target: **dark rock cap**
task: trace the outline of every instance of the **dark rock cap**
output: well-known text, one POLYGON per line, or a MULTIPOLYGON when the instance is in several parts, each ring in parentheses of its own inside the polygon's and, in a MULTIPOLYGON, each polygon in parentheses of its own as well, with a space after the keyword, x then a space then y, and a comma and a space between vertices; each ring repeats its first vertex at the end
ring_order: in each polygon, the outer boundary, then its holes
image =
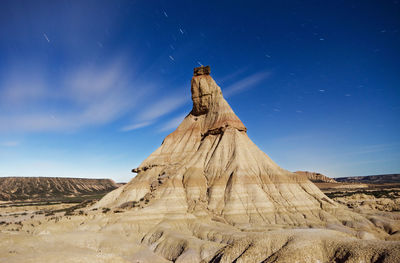
POLYGON ((209 75, 211 71, 210 68, 210 66, 202 66, 194 68, 194 76, 203 75, 209 75))

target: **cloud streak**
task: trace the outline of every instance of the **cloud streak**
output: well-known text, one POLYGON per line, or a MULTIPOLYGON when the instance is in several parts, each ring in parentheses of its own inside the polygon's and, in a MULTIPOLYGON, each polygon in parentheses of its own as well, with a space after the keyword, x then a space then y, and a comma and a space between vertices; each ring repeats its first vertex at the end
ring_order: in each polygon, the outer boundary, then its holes
POLYGON ((182 114, 170 120, 163 125, 159 131, 162 132, 169 131, 177 128, 178 126, 183 120, 187 115, 188 114, 182 114))
POLYGON ((123 116, 134 108, 137 100, 141 99, 149 90, 144 86, 134 82, 125 69, 130 67, 120 59, 116 59, 101 66, 82 66, 51 78, 44 65, 18 66, 12 68, 7 76, 0 84, 0 106, 2 110, 0 114, 0 131, 38 132, 43 131, 63 131, 74 130, 94 125, 101 125, 109 123, 123 116))
POLYGON ((259 72, 246 77, 223 89, 223 93, 225 97, 229 97, 236 94, 244 91, 245 90, 249 89, 265 80, 271 76, 271 72, 267 71, 262 71, 264 72, 259 72))
POLYGON ((121 128, 121 131, 130 131, 146 127, 152 124, 154 122, 150 121, 146 121, 148 122, 144 122, 130 125, 125 126, 121 128))
POLYGON ((181 94, 174 94, 157 101, 154 103, 150 104, 143 110, 137 114, 135 118, 136 122, 132 124, 122 127, 120 131, 130 131, 146 127, 153 124, 157 120, 164 116, 169 114, 173 112, 182 106, 188 101, 186 97, 181 94))
POLYGON ((143 120, 151 120, 156 119, 169 113, 175 110, 186 102, 186 98, 184 96, 175 94, 177 95, 170 96, 160 100, 148 106, 148 108, 143 111, 139 114, 138 119, 143 120))

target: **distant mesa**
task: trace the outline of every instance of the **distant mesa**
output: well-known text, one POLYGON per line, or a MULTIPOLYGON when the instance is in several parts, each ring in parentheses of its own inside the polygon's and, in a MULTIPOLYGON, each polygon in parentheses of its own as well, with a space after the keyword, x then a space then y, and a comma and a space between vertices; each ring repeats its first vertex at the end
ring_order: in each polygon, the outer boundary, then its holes
POLYGON ((83 195, 105 194, 119 187, 112 179, 97 179, 75 178, 51 177, 0 177, 0 200, 3 201, 38 200, 48 200, 46 201, 68 197, 75 197, 83 195))
POLYGON ((315 172, 303 171, 296 171, 295 173, 300 175, 304 175, 311 181, 315 183, 338 183, 336 180, 324 175, 320 173, 315 172))
POLYGON ((382 183, 380 184, 389 183, 400 183, 400 174, 384 174, 380 175, 375 175, 363 176, 347 177, 343 177, 337 178, 335 179, 339 182, 346 183, 354 183, 373 184, 377 184, 382 183))

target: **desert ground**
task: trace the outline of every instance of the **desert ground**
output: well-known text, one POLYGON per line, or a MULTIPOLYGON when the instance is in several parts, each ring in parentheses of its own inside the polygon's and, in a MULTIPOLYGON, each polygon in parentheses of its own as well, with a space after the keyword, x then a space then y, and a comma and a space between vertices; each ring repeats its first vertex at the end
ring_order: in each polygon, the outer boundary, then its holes
MULTIPOLYGON (((183 262, 190 261, 190 252, 182 259, 178 260, 180 251, 186 249, 192 241, 183 235, 177 241, 174 233, 154 231, 151 227, 152 223, 147 226, 141 220, 138 224, 134 219, 136 215, 129 208, 109 209, 90 208, 97 200, 91 196, 84 196, 75 200, 47 202, 40 201, 2 201, 0 205, 0 262, 169 262, 174 261, 183 262), (168 246, 163 247, 162 242, 173 237, 172 248, 168 246), (138 235, 141 227, 147 230, 147 235, 138 235)), ((384 238, 379 238, 364 232, 354 233, 348 226, 340 229, 294 228, 278 226, 267 229, 254 229, 248 232, 216 222, 209 226, 210 222, 204 222, 203 226, 183 220, 181 227, 178 222, 154 222, 154 225, 163 224, 165 228, 195 228, 197 232, 196 238, 210 241, 202 243, 204 262, 232 262, 238 258, 237 262, 262 262, 261 258, 268 256, 270 262, 319 262, 367 262, 397 262, 398 258, 389 257, 389 249, 399 249, 400 231, 400 184, 376 184, 360 185, 352 183, 322 183, 315 183, 328 197, 369 219, 380 231, 384 238), (374 240, 385 240, 364 256, 365 261, 350 260, 353 256, 362 257, 356 253, 361 246, 368 247, 368 243, 375 244, 374 240), (340 249, 337 245, 340 240, 356 250, 340 249), (257 251, 257 246, 262 246, 266 251, 257 251), (330 258, 322 254, 330 251, 330 258), (253 253, 258 254, 258 259, 252 257, 253 253), (241 255, 249 249, 247 256, 241 255), (202 228, 208 229, 206 234, 202 228)))

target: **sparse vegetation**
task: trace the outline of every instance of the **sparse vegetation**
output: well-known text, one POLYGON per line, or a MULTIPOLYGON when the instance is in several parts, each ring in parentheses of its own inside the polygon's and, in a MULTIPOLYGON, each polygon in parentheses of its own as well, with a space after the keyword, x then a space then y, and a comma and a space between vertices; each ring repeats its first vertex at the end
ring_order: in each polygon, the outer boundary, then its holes
POLYGON ((49 211, 45 213, 46 218, 48 216, 50 216, 55 215, 53 211, 49 211))
POLYGON ((387 198, 392 199, 399 198, 400 196, 400 192, 399 190, 395 190, 389 189, 388 190, 384 189, 371 190, 361 189, 363 190, 347 191, 340 191, 325 193, 329 198, 346 197, 351 196, 355 194, 361 194, 370 195, 376 198, 387 198))
POLYGON ((129 208, 133 208, 139 206, 139 202, 135 201, 128 201, 130 202, 126 202, 121 205, 120 208, 125 209, 129 208))

